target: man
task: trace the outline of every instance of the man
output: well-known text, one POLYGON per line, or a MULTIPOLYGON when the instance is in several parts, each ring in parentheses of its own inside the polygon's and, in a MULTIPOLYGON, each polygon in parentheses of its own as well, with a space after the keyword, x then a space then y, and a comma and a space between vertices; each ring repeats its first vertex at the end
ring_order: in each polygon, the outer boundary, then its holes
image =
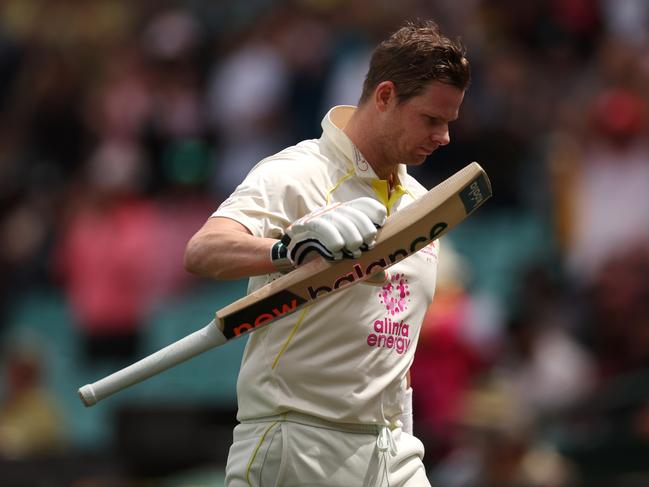
MULTIPOLYGON (((347 288, 249 335, 238 382, 239 424, 235 429, 226 472, 227 486, 390 486, 419 487, 429 485, 422 463, 423 445, 412 434, 411 391, 407 381, 422 320, 434 293, 438 247, 436 242, 367 282, 347 288)), ((421 165, 434 150, 449 143, 449 123, 456 119, 469 79, 469 66, 460 46, 441 35, 435 23, 407 24, 375 48, 358 107, 336 106, 323 119, 321 139, 304 141, 260 162, 188 243, 185 267, 196 274, 223 279, 250 276, 250 292, 317 254, 329 259, 352 258, 373 245, 377 227, 384 223, 386 216, 418 199, 426 190, 406 173, 406 165, 421 165)))

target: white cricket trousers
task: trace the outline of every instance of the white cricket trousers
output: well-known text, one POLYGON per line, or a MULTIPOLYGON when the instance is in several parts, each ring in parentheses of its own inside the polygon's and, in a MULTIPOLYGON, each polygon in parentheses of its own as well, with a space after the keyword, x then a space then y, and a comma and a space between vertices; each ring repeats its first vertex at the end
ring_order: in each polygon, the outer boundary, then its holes
POLYGON ((311 416, 295 413, 287 413, 276 417, 244 422, 235 427, 226 470, 226 487, 430 487, 422 461, 424 450, 422 443, 415 437, 403 432, 400 428, 392 430, 372 425, 351 425, 332 423, 311 416))

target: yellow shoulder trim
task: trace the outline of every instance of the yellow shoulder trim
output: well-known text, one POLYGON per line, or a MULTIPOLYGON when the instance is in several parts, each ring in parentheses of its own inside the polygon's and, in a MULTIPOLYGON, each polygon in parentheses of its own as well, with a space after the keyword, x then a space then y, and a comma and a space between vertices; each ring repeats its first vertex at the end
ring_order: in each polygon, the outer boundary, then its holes
POLYGON ((330 198, 333 192, 335 192, 338 188, 343 182, 351 177, 355 173, 353 168, 349 171, 337 181, 335 185, 330 189, 329 190, 327 196, 326 204, 330 204, 330 198))

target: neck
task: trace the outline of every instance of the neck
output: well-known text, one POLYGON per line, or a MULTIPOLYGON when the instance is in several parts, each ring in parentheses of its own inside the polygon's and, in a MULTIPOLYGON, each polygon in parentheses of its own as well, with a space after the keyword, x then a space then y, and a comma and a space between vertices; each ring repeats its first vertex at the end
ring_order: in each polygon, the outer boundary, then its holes
POLYGON ((383 145, 382 137, 376 127, 375 117, 369 116, 363 108, 359 107, 352 115, 343 131, 347 135, 369 164, 380 179, 385 179, 389 181, 395 181, 397 172, 398 164, 390 161, 382 149, 383 145))

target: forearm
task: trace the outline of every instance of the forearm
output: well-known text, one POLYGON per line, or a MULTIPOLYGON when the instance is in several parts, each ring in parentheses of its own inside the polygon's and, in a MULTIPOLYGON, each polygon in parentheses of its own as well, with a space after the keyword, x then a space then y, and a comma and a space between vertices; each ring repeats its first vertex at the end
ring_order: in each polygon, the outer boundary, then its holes
POLYGON ((251 235, 246 228, 234 221, 216 218, 211 218, 190 240, 186 249, 184 262, 186 270, 198 276, 219 279, 234 279, 256 275, 271 273, 276 271, 270 260, 270 250, 276 240, 268 238, 262 238, 251 235))
POLYGON ((347 257, 359 257, 362 251, 374 245, 377 229, 386 222, 386 209, 380 202, 368 197, 361 197, 347 202, 319 208, 292 223, 286 230, 287 241, 277 246, 271 259, 271 249, 278 240, 253 236, 247 227, 235 220, 225 217, 211 217, 188 243, 185 255, 185 268, 190 272, 200 276, 221 279, 232 279, 281 271, 286 272, 318 254, 328 259, 337 260, 347 257))

